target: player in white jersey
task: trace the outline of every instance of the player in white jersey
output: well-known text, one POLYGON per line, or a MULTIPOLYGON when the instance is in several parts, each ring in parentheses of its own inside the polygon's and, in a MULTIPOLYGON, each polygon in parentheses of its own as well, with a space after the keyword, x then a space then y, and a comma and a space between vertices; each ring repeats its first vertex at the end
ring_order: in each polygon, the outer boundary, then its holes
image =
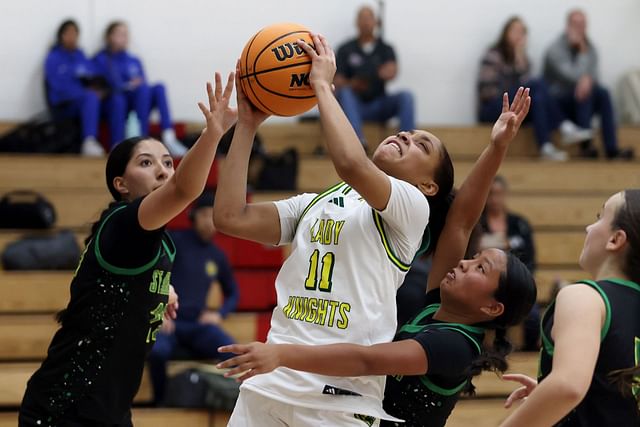
MULTIPOLYGON (((310 82, 317 98, 328 151, 337 173, 344 181, 319 194, 304 194, 281 202, 246 204, 246 180, 251 144, 257 128, 266 116, 252 107, 237 83, 239 116, 229 153, 220 171, 214 215, 217 229, 228 234, 268 244, 292 244, 292 253, 283 266, 276 280, 278 303, 274 311, 268 339, 269 343, 320 344, 348 342, 366 345, 391 341, 396 330, 395 294, 417 252, 429 249, 429 242, 435 242, 443 224, 435 225, 433 219, 446 216, 446 209, 436 208, 448 199, 453 183, 453 166, 444 146, 434 135, 420 130, 399 133, 384 140, 369 160, 352 128, 333 95, 331 84, 335 70, 335 57, 325 38, 313 35, 316 51, 301 43, 313 60, 310 82)), ((242 386, 240 397, 230 421, 230 426, 331 425, 376 425, 379 418, 392 419, 381 407, 384 388, 384 376, 342 378, 322 376, 281 368, 270 374, 253 378, 242 386)))

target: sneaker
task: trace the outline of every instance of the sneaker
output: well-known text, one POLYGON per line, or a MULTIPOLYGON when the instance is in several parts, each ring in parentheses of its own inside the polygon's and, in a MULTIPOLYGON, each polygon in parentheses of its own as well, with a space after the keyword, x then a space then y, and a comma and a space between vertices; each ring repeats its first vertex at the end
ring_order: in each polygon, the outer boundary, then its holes
POLYGON ((593 131, 590 129, 581 128, 572 122, 568 120, 564 120, 561 124, 559 129, 561 134, 562 144, 565 145, 569 145, 589 140, 593 138, 593 131))
POLYGON ((607 155, 607 158, 610 159, 626 160, 630 160, 634 159, 635 155, 633 148, 626 148, 622 149, 617 150, 617 152, 612 155, 607 155))
POLYGON ((568 158, 568 154, 564 151, 557 149, 552 143, 548 142, 541 147, 540 153, 541 158, 545 160, 558 161, 566 161, 568 158))
POLYGON ((171 127, 162 131, 162 140, 164 144, 167 148, 170 153, 173 157, 183 157, 188 150, 176 137, 174 130, 171 127))
POLYGON ((163 143, 166 147, 171 155, 171 156, 176 157, 183 157, 186 153, 188 150, 185 146, 180 143, 177 139, 173 139, 175 140, 171 140, 163 141, 163 143))
POLYGON ((95 138, 91 137, 87 137, 83 142, 81 148, 81 155, 88 157, 101 157, 105 155, 105 152, 102 146, 95 138))

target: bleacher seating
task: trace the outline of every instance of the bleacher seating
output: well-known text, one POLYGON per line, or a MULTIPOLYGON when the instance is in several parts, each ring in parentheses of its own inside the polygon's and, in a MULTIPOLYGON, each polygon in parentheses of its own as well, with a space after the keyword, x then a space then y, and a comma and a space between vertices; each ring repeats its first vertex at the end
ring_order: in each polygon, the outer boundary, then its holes
MULTIPOLYGON (((525 128, 510 150, 510 156, 501 169, 511 186, 511 208, 527 217, 534 227, 539 268, 536 277, 539 286, 538 299, 542 304, 549 303, 556 279, 572 281, 585 277, 577 265, 584 238, 584 226, 592 221, 607 196, 623 188, 640 187, 640 175, 635 162, 573 161, 566 163, 551 163, 538 160, 531 131, 525 128)), ((0 427, 16 424, 16 408, 22 396, 26 380, 42 359, 56 326, 52 315, 67 304, 72 271, 48 272, 41 271, 13 272, 0 271, 0 338, 4 344, 0 348, 0 406, 8 409, 0 414, 0 427)), ((104 183, 104 160, 69 156, 32 156, 2 155, 0 159, 0 195, 13 189, 26 188, 41 192, 53 203, 58 214, 57 227, 73 229, 80 244, 88 233, 90 224, 111 200, 104 183)), ((264 339, 269 326, 270 310, 275 303, 274 279, 286 253, 279 248, 272 248, 219 235, 216 241, 227 253, 235 268, 241 291, 240 312, 230 315, 225 324, 229 333, 241 342, 264 339)), ((319 192, 339 180, 327 157, 311 156, 315 146, 323 144, 319 123, 265 125, 260 131, 268 151, 274 153, 292 145, 301 153, 298 182, 299 191, 319 192)), ((486 373, 474 381, 477 387, 477 398, 462 400, 447 425, 457 427, 472 425, 480 427, 497 425, 508 413, 502 407, 505 398, 517 385, 502 381, 494 375, 486 373)), ((487 143, 490 128, 483 126, 454 128, 438 127, 428 129, 444 141, 453 157, 456 169, 456 185, 460 184, 469 171, 475 158, 487 143)), ((135 424, 139 426, 189 425, 197 427, 225 425, 228 414, 194 410, 136 408, 134 412, 135 424)), ((536 376, 537 355, 532 353, 514 353, 510 358, 513 372, 521 372, 536 376)), ((625 128, 620 131, 621 145, 634 146, 640 153, 640 128, 625 128)), ((12 241, 27 233, 35 233, 29 230, 0 230, 0 252, 12 241)), ((292 196, 292 192, 253 193, 252 201, 276 200, 292 196)), ((136 400, 138 404, 148 403, 152 394, 146 374, 136 400)), ((370 126, 365 129, 371 140, 382 138, 387 132, 383 128, 370 126)), ((210 308, 219 305, 219 293, 212 292, 208 301, 210 308)), ((170 225, 180 229, 188 224, 184 214, 170 225)), ((183 370, 187 362, 171 362, 170 371, 183 370)), ((215 167, 209 180, 212 185, 217 180, 215 167)), ((8 125, 0 123, 0 131, 8 125)))

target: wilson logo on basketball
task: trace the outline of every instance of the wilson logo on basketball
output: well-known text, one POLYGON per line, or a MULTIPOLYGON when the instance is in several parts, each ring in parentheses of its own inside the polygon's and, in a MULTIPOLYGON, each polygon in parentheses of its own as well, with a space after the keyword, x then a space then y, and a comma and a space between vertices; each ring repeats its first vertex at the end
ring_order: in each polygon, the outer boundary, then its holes
POLYGON ((295 43, 286 43, 282 45, 276 47, 271 50, 275 56, 276 60, 281 62, 294 57, 293 55, 300 56, 305 54, 304 50, 294 42, 295 43))
POLYGON ((301 73, 299 74, 291 74, 290 88, 306 86, 310 86, 309 79, 309 73, 301 73))

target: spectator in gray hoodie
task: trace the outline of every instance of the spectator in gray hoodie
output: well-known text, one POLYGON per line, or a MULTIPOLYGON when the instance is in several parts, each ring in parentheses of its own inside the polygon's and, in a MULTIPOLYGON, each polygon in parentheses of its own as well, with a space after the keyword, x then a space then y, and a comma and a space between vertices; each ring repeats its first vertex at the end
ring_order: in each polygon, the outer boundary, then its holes
MULTIPOLYGON (((607 89, 601 86, 598 81, 598 57, 595 47, 588 38, 586 32, 587 21, 584 13, 580 10, 573 10, 568 13, 566 31, 549 48, 546 54, 544 69, 544 78, 548 82, 551 95, 556 97, 564 113, 582 128, 590 128, 593 114, 599 114, 601 119, 602 137, 607 158, 618 158, 629 159, 634 157, 633 149, 618 149, 615 119, 610 95, 607 89)), ((586 157, 597 157, 597 152, 588 141, 582 145, 582 154, 586 157)))

